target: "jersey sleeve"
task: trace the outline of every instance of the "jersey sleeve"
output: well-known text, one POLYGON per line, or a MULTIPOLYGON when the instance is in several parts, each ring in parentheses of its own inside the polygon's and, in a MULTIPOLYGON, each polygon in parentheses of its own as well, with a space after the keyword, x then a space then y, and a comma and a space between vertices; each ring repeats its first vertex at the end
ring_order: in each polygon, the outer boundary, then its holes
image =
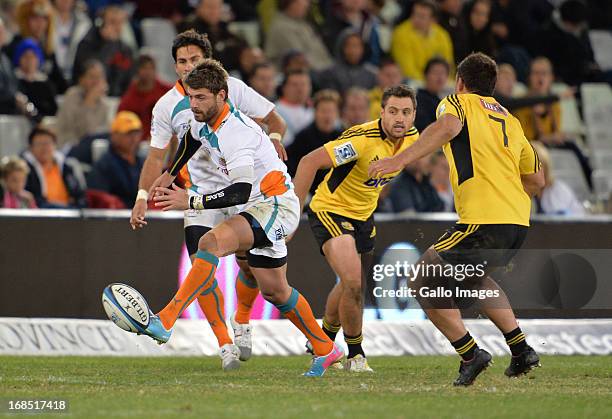
POLYGON ((439 119, 442 115, 447 114, 452 115, 456 117, 461 120, 462 125, 465 121, 465 114, 463 106, 462 101, 458 96, 453 94, 448 96, 441 101, 438 106, 436 112, 436 118, 439 119))
POLYGON ((171 111, 166 107, 162 101, 158 101, 155 105, 152 111, 152 115, 150 133, 151 138, 150 143, 151 146, 159 149, 165 149, 168 145, 174 133, 171 124, 171 111))
POLYGON ((263 118, 269 114, 275 107, 274 104, 262 96, 253 89, 240 80, 232 77, 228 79, 229 98, 236 108, 251 118, 263 118))
POLYGON ((324 147, 331 159, 334 168, 351 162, 357 160, 363 152, 363 149, 365 145, 365 137, 361 136, 350 136, 350 130, 346 130, 338 139, 329 142, 324 145, 324 147))
POLYGON ((520 175, 527 175, 537 173, 540 169, 541 165, 539 157, 535 149, 525 137, 523 134, 522 139, 523 147, 522 147, 519 165, 520 175))

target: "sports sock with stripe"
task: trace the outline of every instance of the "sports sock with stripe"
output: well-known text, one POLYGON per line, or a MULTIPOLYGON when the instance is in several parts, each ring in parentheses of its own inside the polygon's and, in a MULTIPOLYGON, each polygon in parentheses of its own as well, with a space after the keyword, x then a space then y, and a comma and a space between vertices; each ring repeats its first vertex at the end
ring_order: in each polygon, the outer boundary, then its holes
POLYGON ((324 317, 322 321, 322 329, 332 341, 335 341, 336 336, 342 325, 338 324, 333 324, 332 322, 328 322, 325 317, 324 317))
POLYGON ((244 272, 240 270, 236 279, 236 285, 237 307, 235 318, 236 322, 242 324, 249 324, 250 315, 254 302, 260 292, 254 279, 250 280, 245 276, 244 272))
POLYGON ((362 348, 361 344, 363 340, 363 336, 361 332, 359 335, 355 336, 344 335, 344 339, 347 344, 349 353, 347 359, 353 358, 357 355, 361 355, 365 357, 365 354, 362 348))
POLYGON ((200 294, 211 286, 214 280, 215 273, 219 262, 218 258, 210 253, 199 250, 196 255, 193 265, 184 281, 171 301, 157 314, 166 330, 172 328, 180 315, 200 294))
POLYGON ((327 355, 333 350, 333 343, 320 327, 315 319, 310 306, 307 301, 296 289, 292 288, 291 294, 288 300, 283 304, 275 304, 279 311, 297 327, 307 338, 311 342, 315 355, 320 356, 327 355))
POLYGON ((206 290, 202 292, 198 298, 198 303, 210 325, 210 326, 218 341, 219 347, 224 345, 233 343, 232 339, 229 337, 228 330, 225 320, 224 296, 219 288, 216 280, 214 280, 212 286, 206 290))
POLYGON ((464 361, 468 361, 472 359, 476 350, 478 346, 472 337, 468 331, 465 336, 454 342, 450 342, 455 349, 457 353, 461 356, 464 361))
POLYGON ((524 334, 518 326, 517 328, 508 333, 504 333, 504 337, 510 349, 513 356, 519 355, 527 349, 527 344, 526 339, 524 334))

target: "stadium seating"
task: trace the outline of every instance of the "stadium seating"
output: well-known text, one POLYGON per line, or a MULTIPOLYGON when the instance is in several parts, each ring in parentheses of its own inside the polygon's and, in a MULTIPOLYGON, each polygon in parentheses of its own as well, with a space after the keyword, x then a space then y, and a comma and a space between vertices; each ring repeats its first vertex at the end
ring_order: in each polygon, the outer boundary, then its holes
POLYGON ((603 70, 612 70, 612 32, 604 30, 589 30, 589 36, 595 56, 596 61, 603 70))
POLYGON ((612 131, 610 131, 610 115, 612 115, 612 91, 609 85, 605 84, 582 84, 581 89, 583 104, 583 112, 587 130, 587 141, 592 155, 595 155, 602 150, 612 150, 612 131))
POLYGON ((157 69, 161 79, 168 82, 174 82, 176 78, 173 59, 169 52, 169 48, 171 45, 171 40, 176 36, 176 32, 175 28, 171 22, 165 19, 157 18, 147 18, 142 20, 141 29, 142 29, 143 47, 140 52, 150 54, 155 60, 157 65, 157 69))
POLYGON ((30 129, 30 123, 27 118, 22 116, 4 115, 0 115, 0 156, 13 155, 18 155, 27 148, 27 139, 30 129))

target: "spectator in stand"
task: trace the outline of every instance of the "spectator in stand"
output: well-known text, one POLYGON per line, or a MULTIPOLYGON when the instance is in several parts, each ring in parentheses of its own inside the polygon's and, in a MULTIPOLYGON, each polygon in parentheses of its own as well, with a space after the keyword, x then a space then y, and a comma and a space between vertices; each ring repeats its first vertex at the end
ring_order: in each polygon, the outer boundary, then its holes
POLYGON ((230 72, 230 76, 238 78, 246 82, 254 67, 258 64, 263 62, 267 59, 260 47, 252 47, 248 45, 244 45, 239 51, 238 68, 230 72))
POLYGON ((28 175, 30 170, 26 162, 22 159, 16 156, 4 157, 0 162, 0 208, 22 209, 31 208, 37 208, 35 200, 33 195, 25 189, 28 175))
POLYGON ((449 76, 450 68, 449 64, 443 59, 439 58, 433 58, 427 64, 425 68, 425 85, 417 90, 417 111, 414 126, 421 132, 430 124, 436 121, 436 110, 439 103, 444 95, 444 90, 447 84, 449 76))
POLYGON ((78 45, 91 29, 91 21, 88 16, 76 8, 76 0, 54 0, 55 30, 54 36, 55 50, 57 62, 65 80, 72 80, 73 66, 78 45))
POLYGON ((29 148, 23 155, 29 166, 30 170, 27 182, 26 189, 34 195, 38 208, 82 208, 86 206, 85 187, 85 181, 79 162, 72 158, 67 158, 57 150, 57 139, 54 132, 47 128, 41 127, 35 127, 28 137, 29 148))
MULTIPOLYGON (((337 138, 342 134, 339 121, 341 96, 336 91, 323 89, 318 92, 314 95, 314 106, 315 112, 314 121, 308 126, 297 134, 294 141, 287 150, 288 157, 287 166, 289 172, 291 176, 295 176, 300 159, 304 156, 328 142, 337 138)), ((328 171, 322 170, 317 172, 309 192, 313 193, 328 171)))
POLYGON ((449 177, 450 170, 448 162, 443 152, 441 150, 432 154, 429 167, 431 184, 444 204, 444 207, 442 211, 449 212, 454 212, 454 197, 449 177))
POLYGON ((83 64, 83 71, 78 84, 67 90, 57 115, 57 124, 59 143, 60 148, 69 148, 75 145, 85 136, 107 131, 109 124, 109 104, 106 96, 108 88, 104 67, 100 61, 90 60, 83 64))
POLYGON ((362 124, 370 120, 369 117, 370 107, 369 96, 366 90, 359 88, 351 88, 345 92, 342 109, 342 119, 343 127, 346 129, 356 125, 362 124))
POLYGON ((143 127, 141 140, 148 140, 150 137, 150 131, 152 110, 155 104, 171 87, 171 86, 159 80, 156 71, 156 65, 154 60, 150 55, 142 54, 137 61, 137 71, 134 79, 125 93, 122 97, 118 107, 118 111, 130 111, 138 115, 143 127))
POLYGON ((381 108, 381 103, 384 90, 390 87, 398 85, 403 82, 402 72, 396 62, 389 57, 385 57, 381 61, 380 67, 377 74, 377 85, 369 91, 370 115, 371 120, 380 118, 381 108))
MULTIPOLYGON (((579 161, 588 184, 592 187, 591 178, 591 168, 589 162, 576 143, 570 136, 562 131, 561 108, 559 102, 549 104, 540 104, 518 110, 515 115, 521 123, 526 138, 532 141, 540 141, 548 147, 571 150, 579 161)), ((546 57, 539 57, 532 60, 529 78, 529 96, 539 96, 550 95, 554 77, 552 65, 546 57)))
MULTIPOLYGON (((499 64, 494 97, 499 103, 512 113, 522 108, 529 108, 538 104, 551 104, 560 100, 560 96, 552 93, 545 95, 532 95, 520 97, 515 97, 514 90, 517 81, 516 73, 513 67, 509 64, 499 64)), ((573 89, 569 89, 561 96, 566 97, 572 96, 574 93, 573 89)))
POLYGON ((588 25, 587 21, 588 11, 586 6, 581 0, 566 0, 559 9, 559 18, 555 18, 544 27, 533 39, 535 46, 534 54, 544 56, 550 59, 559 77, 566 83, 573 86, 577 86, 583 82, 595 82, 604 81, 603 75, 595 59, 588 32, 588 25))
POLYGON ((396 27, 392 33, 391 52, 392 56, 400 66, 405 77, 416 80, 423 80, 425 66, 430 59, 436 56, 442 57, 449 63, 454 63, 452 43, 449 35, 442 27, 435 23, 436 5, 430 0, 415 0, 410 18, 396 27))
POLYGON ((492 12, 492 29, 496 37, 497 42, 501 44, 507 44, 513 46, 521 46, 526 47, 533 43, 534 36, 542 25, 549 21, 553 11, 553 5, 547 0, 496 0, 492 12))
POLYGON ((142 133, 142 123, 135 113, 128 111, 119 111, 111 126, 111 141, 109 149, 95 164, 88 179, 89 188, 105 192, 120 198, 126 208, 131 208, 134 204, 138 189, 138 182, 144 161, 137 153, 142 133))
POLYGON ((547 149, 539 143, 532 143, 537 152, 541 163, 545 178, 545 185, 538 195, 534 197, 536 213, 559 215, 572 215, 577 216, 585 214, 585 209, 583 205, 576 196, 571 187, 561 180, 555 178, 553 172, 553 168, 551 159, 547 149))
POLYGON ((10 57, 14 57, 16 47, 24 38, 33 38, 38 42, 44 53, 44 64, 41 69, 49 78, 54 85, 56 91, 60 94, 66 90, 67 85, 60 68, 57 63, 55 52, 55 21, 52 7, 48 0, 25 0, 17 5, 16 15, 19 28, 19 33, 15 35, 11 42, 5 49, 6 54, 10 57))
POLYGON ((475 52, 481 52, 490 56, 495 56, 496 52, 496 48, 495 39, 491 27, 491 22, 490 18, 491 10, 491 0, 473 0, 465 6, 465 21, 467 22, 468 34, 466 45, 468 53, 475 52))
POLYGON ((334 64, 327 69, 321 72, 317 78, 319 88, 335 90, 343 94, 350 88, 355 87, 360 87, 368 90, 372 88, 376 85, 376 72, 364 63, 364 45, 359 33, 350 28, 340 34, 337 45, 334 64))
POLYGON ((276 101, 277 79, 277 75, 275 67, 270 62, 263 62, 255 65, 249 78, 248 79, 248 83, 253 89, 266 98, 271 101, 276 101))
POLYGON ((44 54, 37 41, 32 38, 26 38, 16 46, 15 51, 14 63, 16 67, 15 74, 19 83, 19 89, 35 107, 32 113, 36 115, 36 119, 40 120, 45 116, 54 116, 57 111, 57 105, 55 99, 56 94, 54 85, 49 81, 47 75, 40 70, 44 61, 44 54))
POLYGON ((92 59, 96 59, 104 65, 108 87, 108 95, 120 97, 128 87, 132 79, 133 63, 133 50, 120 39, 123 27, 127 20, 126 12, 118 6, 109 6, 102 11, 100 27, 94 26, 78 45, 73 68, 73 81, 79 80, 84 70, 83 64, 92 59))
POLYGON ((287 125, 287 129, 283 138, 283 143, 287 148, 293 141, 296 134, 310 124, 314 119, 314 112, 310 102, 311 88, 311 81, 308 72, 301 70, 293 70, 286 74, 281 87, 281 97, 276 103, 276 110, 283 118, 287 125))
POLYGON ((132 3, 136 4, 136 9, 134 10, 133 19, 140 21, 144 18, 163 18, 169 20, 176 25, 182 21, 184 17, 181 8, 181 3, 187 3, 183 0, 133 0, 132 3))
POLYGON ((24 113, 29 99, 18 91, 19 83, 14 73, 13 69, 12 60, 6 55, 2 49, 6 42, 7 30, 4 22, 0 17, 0 114, 13 114, 24 113))
POLYGON ((222 21, 223 9, 223 0, 200 0, 194 14, 191 15, 177 27, 179 33, 189 29, 195 29, 198 33, 207 34, 213 48, 213 56, 223 64, 224 68, 228 71, 237 70, 239 66, 238 59, 240 50, 247 44, 245 40, 235 35, 228 30, 227 23, 222 21))
POLYGON ((288 51, 293 50, 303 51, 314 70, 321 70, 328 67, 332 64, 332 59, 325 45, 319 35, 307 20, 307 16, 311 0, 278 0, 278 7, 279 11, 275 16, 266 36, 265 49, 266 55, 275 65, 280 66, 282 58, 288 51))
MULTIPOLYGON (((17 22, 16 13, 17 7, 16 7, 20 0, 0 0, 0 17, 4 22, 6 33, 6 43, 10 43, 15 34, 19 33, 19 28, 17 22)), ((0 47, 4 47, 1 44, 0 47)))
POLYGON ((468 30, 466 22, 462 13, 463 0, 438 0, 439 11, 438 14, 438 24, 447 31, 452 41, 455 63, 456 65, 471 52, 468 46, 468 30))
POLYGON ((444 210, 444 203, 438 195, 436 190, 432 184, 429 177, 429 163, 432 156, 426 156, 405 167, 405 168, 388 186, 389 190, 387 198, 391 210, 396 213, 407 212, 439 212, 444 210))
POLYGON ((356 30, 360 34, 366 48, 365 55, 366 61, 374 65, 378 65, 383 54, 380 41, 379 27, 380 23, 377 17, 367 12, 367 0, 340 0, 336 6, 332 6, 331 11, 325 20, 325 24, 322 31, 325 44, 330 52, 334 53, 337 43, 337 39, 342 32, 349 28, 356 30))

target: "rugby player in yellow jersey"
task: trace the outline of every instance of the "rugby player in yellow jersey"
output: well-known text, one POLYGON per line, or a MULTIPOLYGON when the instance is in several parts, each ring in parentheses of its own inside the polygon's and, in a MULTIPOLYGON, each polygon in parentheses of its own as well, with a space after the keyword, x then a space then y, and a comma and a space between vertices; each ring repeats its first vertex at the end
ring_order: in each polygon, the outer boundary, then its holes
MULTIPOLYGON (((442 100, 437 109, 437 121, 426 128, 416 143, 398 155, 372 163, 369 172, 370 176, 386 176, 442 147, 451 168, 450 177, 459 219, 458 223, 425 252, 421 261, 424 265, 449 267, 486 265, 485 269, 468 280, 454 282, 463 289, 496 291, 495 304, 481 304, 480 309, 503 333, 512 354, 511 363, 504 373, 510 377, 519 376, 540 365, 538 355, 527 343, 505 294, 487 274, 496 267, 505 266, 516 253, 524 241, 529 224, 531 197, 545 185, 537 154, 525 137, 519 122, 492 97, 497 75, 496 63, 483 53, 475 53, 463 60, 458 66, 455 93, 442 100)), ((419 301, 431 321, 447 338, 462 358, 458 377, 453 384, 467 386, 491 363, 491 355, 479 347, 466 329, 454 300, 420 296, 419 301)), ((430 276, 418 275, 414 285, 419 290, 448 283, 448 277, 435 276, 436 270, 432 268, 430 276)))
POLYGON ((369 269, 368 262, 374 246, 376 232, 372 215, 377 206, 378 199, 383 186, 392 180, 401 170, 389 173, 383 178, 370 178, 367 173, 370 162, 397 154, 417 140, 418 132, 413 126, 416 108, 416 96, 413 90, 402 84, 386 89, 382 98, 381 118, 346 130, 340 137, 315 150, 301 159, 294 180, 294 185, 302 207, 317 170, 332 168, 317 188, 308 208, 308 215, 311 228, 327 261, 340 280, 328 296, 322 328, 333 341, 341 326, 349 351, 344 369, 357 372, 373 372, 368 364, 361 343, 363 339, 362 330, 363 299, 362 292, 362 268, 369 269))

